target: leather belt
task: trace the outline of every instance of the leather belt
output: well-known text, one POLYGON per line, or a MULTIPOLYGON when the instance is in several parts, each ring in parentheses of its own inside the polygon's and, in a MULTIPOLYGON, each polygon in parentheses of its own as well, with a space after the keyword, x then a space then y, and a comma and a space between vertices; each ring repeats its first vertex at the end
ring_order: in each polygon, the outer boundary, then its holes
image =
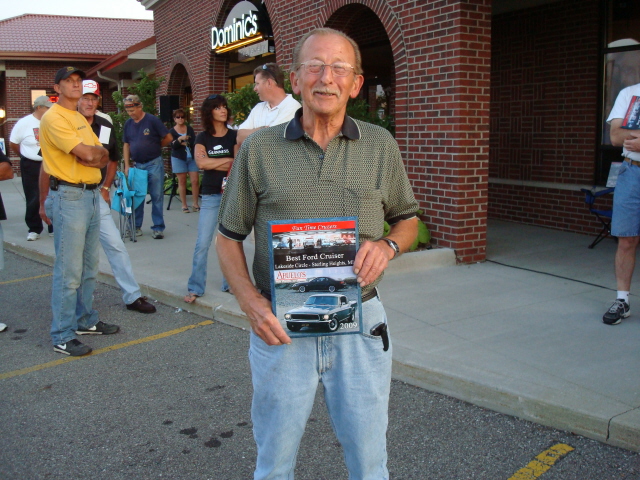
MULTIPOLYGON (((363 304, 364 303, 378 296, 378 295, 377 287, 367 293, 363 295, 361 300, 363 304)), ((265 298, 270 301, 271 301, 271 297, 270 293, 260 290, 260 294, 265 298)))
POLYGON ((58 185, 75 187, 78 188, 82 188, 88 190, 93 190, 98 188, 100 184, 94 184, 76 183, 72 183, 57 179, 57 181, 58 185))
POLYGON ((624 157, 624 161, 625 161, 634 165, 640 167, 640 161, 633 160, 627 157, 624 157))

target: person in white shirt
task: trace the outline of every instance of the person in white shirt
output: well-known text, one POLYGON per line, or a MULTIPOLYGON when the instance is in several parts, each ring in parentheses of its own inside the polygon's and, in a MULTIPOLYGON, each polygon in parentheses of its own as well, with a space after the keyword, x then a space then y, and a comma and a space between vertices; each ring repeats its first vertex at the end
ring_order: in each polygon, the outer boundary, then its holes
MULTIPOLYGON (((35 99, 33 106, 33 113, 20 119, 13 128, 10 135, 10 146, 14 153, 20 157, 20 166, 22 183, 26 202, 25 222, 28 228, 27 241, 34 241, 38 239, 43 230, 43 224, 39 212, 39 177, 42 160, 40 149, 39 136, 40 120, 44 114, 53 104, 48 97, 43 95, 35 99)), ((52 233, 51 225, 48 233, 52 233)))
POLYGON ((258 129, 278 125, 290 121, 301 105, 291 94, 286 94, 284 87, 284 74, 276 63, 268 63, 254 69, 254 90, 258 95, 261 101, 251 111, 249 115, 239 127, 236 145, 240 146, 247 137, 258 129))
POLYGON ((640 94, 640 83, 621 89, 607 120, 611 127, 610 134, 611 144, 618 147, 622 147, 623 162, 619 169, 613 202, 613 207, 611 227, 611 235, 617 238, 618 242, 615 260, 615 269, 617 288, 617 294, 616 299, 603 317, 603 322, 608 325, 620 325, 621 320, 630 316, 630 290, 632 278, 636 262, 636 251, 640 241, 640 131, 636 129, 631 129, 624 123, 625 118, 632 109, 640 94))

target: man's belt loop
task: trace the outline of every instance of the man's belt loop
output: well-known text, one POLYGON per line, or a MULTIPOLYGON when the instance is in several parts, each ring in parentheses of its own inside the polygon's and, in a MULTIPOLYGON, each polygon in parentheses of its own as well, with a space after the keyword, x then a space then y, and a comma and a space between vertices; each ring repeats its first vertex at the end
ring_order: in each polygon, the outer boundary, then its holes
POLYGON ((638 166, 640 167, 640 161, 629 159, 631 158, 625 157, 624 156, 624 161, 625 161, 633 165, 638 166))

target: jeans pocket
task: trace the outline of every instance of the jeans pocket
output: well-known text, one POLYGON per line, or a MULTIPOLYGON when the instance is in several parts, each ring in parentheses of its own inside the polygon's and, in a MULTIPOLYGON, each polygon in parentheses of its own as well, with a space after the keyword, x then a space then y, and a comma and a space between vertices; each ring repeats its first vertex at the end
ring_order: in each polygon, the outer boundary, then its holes
POLYGON ((382 341, 380 336, 371 335, 371 329, 378 324, 382 322, 387 323, 386 313, 382 304, 378 298, 372 298, 372 299, 362 304, 362 318, 363 330, 362 335, 366 338, 377 341, 382 341))
POLYGON ((65 201, 70 201, 74 202, 78 201, 82 198, 83 194, 83 189, 74 187, 60 187, 59 192, 60 198, 65 201))

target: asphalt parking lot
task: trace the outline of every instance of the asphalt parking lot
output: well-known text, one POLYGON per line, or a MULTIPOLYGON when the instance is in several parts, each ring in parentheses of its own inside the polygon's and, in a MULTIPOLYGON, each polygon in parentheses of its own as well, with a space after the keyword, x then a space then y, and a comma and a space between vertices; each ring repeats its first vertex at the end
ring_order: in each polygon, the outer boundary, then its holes
MULTIPOLYGON (((125 309, 117 289, 99 283, 94 300, 102 320, 122 326, 118 335, 83 337, 95 350, 90 356, 73 359, 53 352, 49 340, 51 267, 5 252, 6 268, 0 274, 1 321, 9 325, 8 331, 0 334, 0 394, 4 411, 0 419, 0 479, 216 479, 231 480, 251 478, 255 456, 250 417, 251 385, 247 355, 249 333, 157 302, 158 313, 145 316, 125 309)), ((539 478, 522 474, 544 452, 559 444, 572 448, 549 465, 543 479, 640 479, 640 455, 565 432, 544 427, 394 381, 392 387, 388 438, 389 466, 392 479, 478 479, 539 478)), ((325 411, 320 388, 298 458, 296 479, 347 479, 341 451, 325 411)))

